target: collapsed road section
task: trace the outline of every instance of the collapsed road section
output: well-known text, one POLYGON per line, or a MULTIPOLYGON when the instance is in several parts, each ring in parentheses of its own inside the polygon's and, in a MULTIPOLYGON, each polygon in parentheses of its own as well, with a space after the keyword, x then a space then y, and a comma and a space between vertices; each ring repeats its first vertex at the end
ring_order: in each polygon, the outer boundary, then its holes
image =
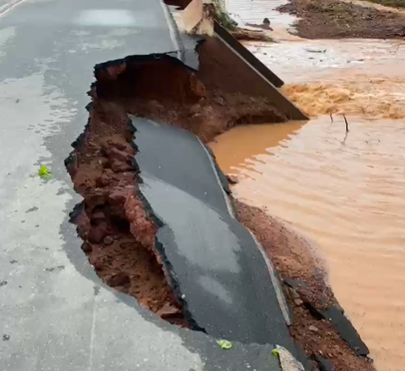
MULTIPOLYGON (((90 118, 85 132, 74 145, 75 149, 66 163, 76 189, 84 198, 84 203, 72 217, 84 242, 83 248, 100 277, 108 284, 137 298, 139 303, 170 322, 220 338, 247 343, 282 345, 309 369, 311 364, 289 334, 294 333, 316 364, 328 364, 327 360, 309 348, 312 337, 300 336, 310 330, 292 318, 271 263, 267 260, 254 236, 235 219, 232 203, 226 194, 227 188, 213 158, 203 142, 254 115, 259 123, 277 112, 266 104, 255 104, 261 100, 249 101, 247 96, 229 94, 217 87, 223 82, 219 79, 215 89, 210 88, 209 68, 204 74, 185 65, 176 58, 165 54, 156 54, 149 56, 135 56, 95 66, 96 81, 91 90, 92 103, 89 107, 90 118)), ((326 288, 328 303, 312 291, 302 290, 299 282, 287 280, 285 284, 294 290, 293 304, 301 294, 305 310, 297 304, 292 310, 314 329, 313 321, 331 321, 325 333, 334 334, 334 342, 346 342, 345 351, 354 359, 353 368, 369 351, 326 288)), ((210 55, 203 52, 204 42, 197 48, 200 66, 210 65, 210 55)), ((373 368, 364 357, 365 371, 373 368)), ((288 271, 284 277, 291 277, 288 271)))
MULTIPOLYGON (((84 241, 82 248, 99 275, 107 284, 138 299, 139 303, 170 322, 201 331, 218 338, 249 343, 282 345, 305 364, 305 358, 290 337, 287 326, 291 321, 276 275, 269 272, 268 265, 254 238, 234 217, 230 201, 225 193, 212 157, 203 143, 183 127, 207 140, 250 117, 265 121, 276 118, 276 110, 258 98, 253 101, 246 96, 209 88, 210 70, 206 69, 203 74, 186 66, 176 58, 163 54, 150 56, 132 57, 96 66, 95 73, 97 80, 90 92, 93 101, 88 107, 90 118, 85 131, 74 144, 74 150, 66 161, 66 166, 73 181, 75 189, 85 199, 72 214, 72 222, 78 226, 78 233, 84 241), (148 120, 152 118, 170 122, 172 126, 148 120), (130 122, 127 113, 136 115, 130 122)), ((201 66, 210 65, 211 57, 205 52, 201 43, 199 53, 201 66)))

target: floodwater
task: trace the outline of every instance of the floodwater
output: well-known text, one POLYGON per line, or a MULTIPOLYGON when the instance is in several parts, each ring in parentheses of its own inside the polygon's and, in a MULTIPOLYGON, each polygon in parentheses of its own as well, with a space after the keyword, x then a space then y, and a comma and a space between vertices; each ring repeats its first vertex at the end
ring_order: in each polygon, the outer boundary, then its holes
POLYGON ((379 371, 403 371, 405 363, 405 148, 405 122, 382 120, 371 123, 360 118, 350 118, 348 136, 342 117, 336 117, 332 124, 329 117, 320 117, 305 124, 301 123, 238 127, 220 136, 211 144, 220 166, 226 173, 236 175, 240 182, 232 189, 237 198, 264 209, 271 215, 279 217, 314 242, 327 262, 330 283, 338 300, 371 350, 379 371))
MULTIPOLYGON (((273 10, 270 14, 276 43, 249 42, 245 45, 260 59, 285 81, 282 91, 312 118, 309 122, 238 127, 220 136, 211 144, 220 166, 226 173, 236 175, 240 182, 232 188, 236 197, 265 210, 271 215, 282 219, 311 241, 326 261, 330 283, 338 300, 370 349, 378 371, 405 371, 405 69, 398 66, 405 66, 405 42, 400 40, 303 40, 286 32, 285 17, 278 19, 273 10), (347 117, 349 130, 347 134, 342 113, 347 117)), ((227 0, 234 13, 241 7, 240 13, 245 23, 262 20, 264 0, 255 2, 240 0, 227 0)), ((271 0, 268 6, 270 10, 283 2, 271 0)))

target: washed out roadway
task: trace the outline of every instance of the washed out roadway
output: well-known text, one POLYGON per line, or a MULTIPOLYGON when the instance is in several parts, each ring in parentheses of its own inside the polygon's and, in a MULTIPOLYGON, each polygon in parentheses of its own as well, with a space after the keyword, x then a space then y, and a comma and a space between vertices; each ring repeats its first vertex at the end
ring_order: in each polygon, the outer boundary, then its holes
POLYGON ((282 345, 295 354, 294 345, 289 335, 284 317, 280 307, 267 265, 253 237, 234 217, 225 193, 222 188, 213 160, 208 150, 193 134, 173 126, 159 124, 152 121, 133 117, 132 122, 136 130, 135 143, 139 151, 135 158, 140 168, 143 181, 141 191, 156 215, 163 223, 157 235, 163 253, 175 274, 174 278, 186 303, 189 314, 198 326, 217 338, 241 341, 245 343, 270 343, 282 345))
POLYGON ((77 236, 74 226, 68 223, 68 214, 80 199, 74 192, 63 162, 71 150, 70 145, 83 130, 88 118, 85 106, 90 101, 86 94, 93 80, 94 64, 137 54, 176 52, 178 47, 162 4, 156 0, 26 0, 0 17, 0 224, 2 230, 0 248, 0 369, 6 371, 54 371, 169 370, 278 370, 277 360, 270 354, 273 345, 241 344, 235 341, 232 350, 226 352, 219 348, 213 337, 197 332, 180 329, 163 322, 140 307, 133 298, 120 294, 104 285, 97 277, 80 248, 81 241, 77 236), (52 168, 53 179, 44 182, 36 173, 41 163, 52 168))

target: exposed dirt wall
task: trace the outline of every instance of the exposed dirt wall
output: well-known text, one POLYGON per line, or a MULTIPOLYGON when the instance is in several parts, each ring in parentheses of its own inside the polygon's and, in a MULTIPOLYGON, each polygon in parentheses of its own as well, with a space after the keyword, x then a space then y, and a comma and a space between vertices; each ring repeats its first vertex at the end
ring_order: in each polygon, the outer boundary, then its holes
POLYGON ((167 281, 159 258, 155 251, 155 237, 157 228, 138 195, 139 173, 134 158, 137 149, 132 145, 133 132, 125 111, 117 104, 98 98, 94 88, 91 93, 93 102, 89 107, 89 120, 84 132, 74 144, 74 149, 66 161, 66 166, 74 184, 74 188, 85 200, 71 213, 71 221, 77 225, 78 234, 83 240, 82 248, 100 278, 111 287, 135 297, 141 305, 171 322, 187 326, 181 312, 181 307, 175 298, 167 281))
POLYGON ((204 47, 211 44, 203 43, 198 48, 200 59, 200 71, 195 71, 186 67, 176 59, 165 55, 157 55, 153 58, 130 58, 96 69, 97 87, 98 95, 122 104, 126 112, 151 119, 168 123, 188 130, 199 136, 203 141, 207 142, 211 140, 217 135, 240 123, 275 122, 285 121, 286 117, 282 114, 264 97, 264 93, 247 77, 239 76, 234 72, 230 73, 219 60, 215 59, 217 51, 204 47), (233 79, 242 81, 234 84, 233 79))

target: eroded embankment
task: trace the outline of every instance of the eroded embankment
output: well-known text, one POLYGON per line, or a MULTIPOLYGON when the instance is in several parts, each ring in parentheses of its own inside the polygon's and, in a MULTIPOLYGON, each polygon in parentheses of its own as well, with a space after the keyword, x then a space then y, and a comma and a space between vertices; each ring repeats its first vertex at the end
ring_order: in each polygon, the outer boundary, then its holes
POLYGON ((215 136, 238 124, 244 123, 267 122, 281 122, 286 121, 286 116, 275 109, 259 90, 255 96, 251 93, 257 88, 238 71, 230 71, 222 67, 222 57, 217 52, 215 40, 208 40, 197 47, 200 65, 198 72, 188 68, 178 60, 164 55, 156 55, 152 57, 133 57, 97 68, 96 67, 97 89, 99 96, 120 104, 127 113, 171 124, 187 130, 197 135, 205 142, 212 140, 215 136))
POLYGON ((137 149, 131 145, 133 135, 128 117, 122 107, 114 103, 98 98, 96 85, 90 93, 93 102, 89 107, 89 120, 84 132, 73 145, 74 150, 66 161, 66 166, 74 184, 74 188, 84 199, 71 215, 72 222, 77 225, 78 234, 84 241, 82 248, 100 278, 111 287, 135 297, 140 304, 171 322, 185 325, 181 312, 180 306, 174 296, 166 280, 160 260, 155 252, 154 241, 157 227, 152 218, 148 215, 138 192, 139 174, 134 158, 137 149))
POLYGON ((179 298, 176 298, 165 274, 161 258, 155 249, 155 239, 158 226, 155 218, 149 214, 138 189, 138 184, 142 181, 135 159, 137 149, 133 144, 134 133, 127 113, 156 120, 161 120, 186 129, 198 135, 206 141, 240 122, 271 120, 278 121, 285 119, 263 98, 252 98, 239 93, 228 93, 216 88, 216 76, 206 72, 212 62, 202 51, 200 55, 201 71, 196 73, 177 60, 166 55, 157 55, 129 58, 96 66, 96 82, 89 93, 92 103, 88 106, 89 120, 84 132, 73 145, 74 149, 65 163, 74 185, 74 190, 85 199, 71 214, 71 221, 77 225, 78 234, 84 241, 82 248, 100 278, 111 287, 135 297, 141 305, 171 322, 186 326, 191 325, 183 317, 179 298))
MULTIPOLYGON (((176 59, 163 55, 130 58, 97 66, 95 72, 97 80, 90 93, 93 102, 89 107, 90 118, 84 134, 74 143, 74 149, 66 163, 76 191, 85 199, 72 215, 72 220, 78 227, 78 233, 84 242, 82 247, 101 279, 109 285, 136 298, 140 304, 173 323, 194 328, 184 315, 180 304, 181 298, 176 297, 155 246, 155 241, 158 225, 154 216, 149 214, 137 187, 142 181, 135 159, 137 150, 131 143, 135 133, 129 124, 127 113, 168 123, 189 130, 207 142, 222 132, 239 123, 280 121, 284 118, 262 98, 221 90, 217 83, 222 77, 215 74, 216 69, 209 57, 200 51, 201 68, 199 72, 189 69, 176 59)), ((322 272, 308 259, 298 251, 286 257, 283 251, 283 231, 279 231, 279 239, 269 238, 271 223, 257 210, 235 201, 239 219, 256 234, 284 279, 284 289, 294 314, 290 334, 314 361, 314 369, 322 369, 320 365, 330 362, 336 371, 370 371, 374 368, 367 358, 357 356, 354 347, 350 348, 338 332, 326 319, 319 315, 330 304, 336 304, 332 293, 323 280, 322 272), (297 279, 303 284, 296 287, 297 279)))

